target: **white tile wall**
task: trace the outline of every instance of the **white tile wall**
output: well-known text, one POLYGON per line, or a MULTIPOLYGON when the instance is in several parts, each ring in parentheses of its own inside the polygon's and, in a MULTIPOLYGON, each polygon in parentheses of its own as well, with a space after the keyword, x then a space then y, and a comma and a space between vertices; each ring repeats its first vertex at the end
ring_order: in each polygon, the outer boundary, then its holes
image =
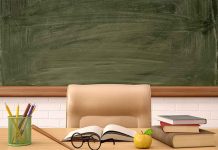
MULTIPOLYGON (((66 97, 42 97, 38 98, 34 97, 20 97, 22 98, 14 97, 0 97, 0 127, 7 127, 7 113, 4 104, 5 102, 10 106, 12 113, 15 113, 17 103, 20 105, 20 109, 23 113, 28 102, 35 103, 37 108, 33 115, 33 119, 32 122, 40 127, 57 127, 62 128, 66 127, 66 97)), ((177 98, 161 97, 159 98, 152 98, 152 124, 155 125, 160 123, 156 120, 156 116, 162 114, 189 114, 197 116, 206 118, 208 121, 208 123, 202 127, 218 127, 218 97, 196 98, 177 98)))
POLYGON ((66 97, 60 97, 62 98, 56 97, 37 97, 39 98, 33 97, 20 97, 22 98, 14 97, 9 97, 11 98, 5 97, 1 97, 0 100, 0 127, 7 127, 7 117, 8 115, 5 109, 5 107, 4 103, 6 102, 11 109, 12 113, 15 114, 17 104, 19 104, 20 108, 21 115, 24 111, 28 103, 36 104, 36 110, 35 110, 33 115, 32 122, 40 127, 57 127, 62 128, 66 127, 66 97))
POLYGON ((156 120, 156 116, 162 114, 184 114, 197 116, 205 118, 208 120, 208 123, 204 125, 201 126, 204 127, 218 127, 218 97, 211 97, 191 98, 186 98, 182 97, 174 98, 165 97, 163 98, 152 98, 152 124, 155 125, 160 123, 156 120))

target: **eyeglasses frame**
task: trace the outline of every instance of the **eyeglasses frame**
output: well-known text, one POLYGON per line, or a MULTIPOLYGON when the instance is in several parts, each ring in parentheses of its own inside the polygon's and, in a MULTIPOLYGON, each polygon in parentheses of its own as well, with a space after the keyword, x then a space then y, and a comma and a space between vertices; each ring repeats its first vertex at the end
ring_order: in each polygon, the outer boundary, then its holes
POLYGON ((77 132, 73 134, 71 138, 71 144, 72 144, 74 148, 78 149, 82 147, 84 142, 87 142, 90 149, 93 150, 98 150, 101 146, 102 143, 112 141, 114 146, 115 144, 115 140, 114 139, 110 139, 102 141, 101 140, 101 139, 98 134, 92 133, 91 135, 87 135, 85 136, 81 134, 78 132, 77 132), (97 149, 93 149, 90 145, 90 143, 89 143, 91 138, 95 139, 93 137, 93 136, 97 136, 100 143, 98 148, 97 149), (82 143, 79 147, 75 145, 74 144, 73 142, 76 135, 80 135, 82 139, 81 143, 82 141, 82 143))

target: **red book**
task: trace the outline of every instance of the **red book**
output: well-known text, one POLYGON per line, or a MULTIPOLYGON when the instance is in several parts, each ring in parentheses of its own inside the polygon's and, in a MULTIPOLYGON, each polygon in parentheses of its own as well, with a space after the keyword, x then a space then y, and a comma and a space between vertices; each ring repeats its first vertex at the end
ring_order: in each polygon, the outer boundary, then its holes
POLYGON ((161 127, 168 126, 201 126, 198 124, 171 124, 161 121, 160 120, 160 125, 161 127))

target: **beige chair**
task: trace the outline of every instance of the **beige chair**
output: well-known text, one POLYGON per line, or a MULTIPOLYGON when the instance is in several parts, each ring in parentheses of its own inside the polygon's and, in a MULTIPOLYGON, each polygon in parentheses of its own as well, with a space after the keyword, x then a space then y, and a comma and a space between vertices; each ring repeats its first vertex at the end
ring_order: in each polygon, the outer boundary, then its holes
POLYGON ((103 127, 108 124, 112 123, 120 125, 131 128, 131 127, 135 128, 151 127, 151 93, 149 85, 135 85, 113 84, 95 84, 91 85, 69 85, 67 91, 67 128, 75 128, 87 126, 92 125, 97 125, 103 127))

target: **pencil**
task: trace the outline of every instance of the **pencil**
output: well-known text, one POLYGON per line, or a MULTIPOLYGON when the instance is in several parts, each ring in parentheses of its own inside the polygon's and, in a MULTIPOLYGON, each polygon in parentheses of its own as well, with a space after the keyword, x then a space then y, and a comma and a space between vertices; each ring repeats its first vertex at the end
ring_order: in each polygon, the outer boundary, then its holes
POLYGON ((61 141, 50 134, 36 126, 37 125, 32 125, 32 129, 33 129, 38 132, 49 138, 54 141, 58 143, 66 148, 68 148, 70 150, 75 150, 73 148, 62 142, 61 141))
POLYGON ((26 116, 22 124, 20 129, 21 133, 21 135, 22 135, 25 129, 27 122, 28 117, 32 117, 31 116, 36 106, 35 105, 35 104, 31 106, 29 111, 27 115, 27 118, 26 116))
POLYGON ((18 103, 16 110, 16 122, 18 126, 18 122, 19 112, 19 105, 18 103))
POLYGON ((9 116, 12 117, 12 113, 11 113, 10 109, 6 103, 5 102, 6 110, 7 111, 9 116))
MULTIPOLYGON (((19 111, 19 105, 18 103, 16 110, 16 125, 18 128, 18 123, 19 111)), ((15 136, 16 141, 17 140, 17 136, 15 136)), ((18 132, 17 130, 16 133, 18 132)))
MULTIPOLYGON (((12 117, 12 113, 11 112, 9 107, 5 102, 6 109, 8 113, 9 117, 12 117)), ((14 120, 13 121, 13 117, 12 120, 12 122, 14 125, 16 129, 16 133, 18 133, 20 135, 19 129, 14 120)))
MULTIPOLYGON (((23 115, 23 117, 26 117, 29 110, 31 106, 32 105, 28 104, 23 115)), ((23 118, 19 124, 18 128, 20 129, 23 123, 25 118, 23 118)))
POLYGON ((16 113, 16 117, 20 116, 19 115, 19 103, 17 106, 16 113))

